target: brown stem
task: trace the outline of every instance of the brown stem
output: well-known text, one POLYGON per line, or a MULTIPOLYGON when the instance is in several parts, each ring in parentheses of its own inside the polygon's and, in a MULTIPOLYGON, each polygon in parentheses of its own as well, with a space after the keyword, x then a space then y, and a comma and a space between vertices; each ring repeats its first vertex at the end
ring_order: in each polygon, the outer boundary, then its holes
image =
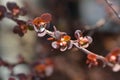
POLYGON ((93 54, 97 56, 97 59, 101 60, 102 62, 111 67, 115 66, 114 65, 114 64, 111 63, 106 60, 105 57, 101 56, 102 55, 95 54, 92 52, 82 47, 77 46, 79 45, 74 44, 76 47, 82 51, 87 54, 93 54))
MULTIPOLYGON (((82 51, 87 54, 93 54, 97 56, 97 59, 101 60, 104 64, 109 66, 110 67, 114 67, 114 64, 111 63, 106 60, 106 58, 100 55, 94 53, 88 50, 81 46, 79 46, 77 42, 75 41, 77 40, 70 40, 74 43, 71 43, 76 47, 82 51)), ((54 32, 50 31, 46 29, 48 35, 52 37, 54 37, 54 32)))

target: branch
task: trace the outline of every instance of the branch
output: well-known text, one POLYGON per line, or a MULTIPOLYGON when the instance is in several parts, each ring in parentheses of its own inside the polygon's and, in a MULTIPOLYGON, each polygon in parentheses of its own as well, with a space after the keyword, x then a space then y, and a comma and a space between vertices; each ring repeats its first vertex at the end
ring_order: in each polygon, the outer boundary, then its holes
POLYGON ((117 17, 119 20, 120 18, 120 16, 118 12, 112 7, 113 3, 109 0, 105 0, 106 3, 111 9, 117 17))
MULTIPOLYGON (((48 35, 53 39, 51 40, 55 40, 52 42, 52 46, 55 50, 56 49, 60 48, 60 51, 67 51, 65 50, 70 49, 74 46, 82 51, 88 55, 88 60, 89 58, 91 62, 88 62, 92 65, 95 65, 99 62, 96 60, 99 60, 103 62, 103 66, 107 66, 106 65, 113 68, 114 66, 114 64, 113 64, 107 60, 105 59, 107 58, 100 55, 94 53, 86 49, 92 41, 92 38, 89 36, 87 36, 83 37, 80 30, 76 30, 75 33, 75 37, 78 39, 74 40, 71 40, 70 36, 68 36, 65 32, 61 32, 54 27, 55 31, 50 31, 44 27, 46 29, 42 32, 38 34, 41 36, 37 36, 39 37, 43 37, 43 36, 40 35, 40 34, 45 33, 44 37, 45 36, 47 34, 48 35), (91 57, 89 57, 90 54, 91 57)), ((42 31, 38 29, 39 30, 36 30, 37 28, 36 29, 34 25, 35 32, 36 31, 42 31)), ((42 23, 41 26, 43 26, 42 23)))

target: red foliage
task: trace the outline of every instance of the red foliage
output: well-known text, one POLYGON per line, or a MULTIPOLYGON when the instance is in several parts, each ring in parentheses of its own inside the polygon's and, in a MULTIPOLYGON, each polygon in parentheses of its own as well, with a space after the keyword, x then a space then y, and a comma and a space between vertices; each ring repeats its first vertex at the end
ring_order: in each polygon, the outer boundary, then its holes
POLYGON ((118 49, 115 49, 109 53, 106 57, 106 58, 109 62, 114 63, 118 62, 118 60, 120 56, 120 48, 116 48, 118 49))
POLYGON ((36 17, 33 21, 32 23, 38 28, 41 26, 39 25, 42 25, 46 23, 49 23, 52 19, 51 14, 47 13, 42 14, 40 17, 36 17))
POLYGON ((89 64, 89 67, 93 66, 97 66, 98 64, 97 60, 97 56, 94 54, 88 54, 87 57, 88 59, 86 63, 89 64))

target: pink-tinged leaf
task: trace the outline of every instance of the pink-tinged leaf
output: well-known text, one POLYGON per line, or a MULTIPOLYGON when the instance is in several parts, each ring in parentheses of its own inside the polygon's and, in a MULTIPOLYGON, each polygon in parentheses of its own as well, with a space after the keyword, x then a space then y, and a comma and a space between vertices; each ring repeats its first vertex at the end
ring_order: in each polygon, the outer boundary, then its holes
POLYGON ((46 35, 47 31, 46 33, 46 30, 42 32, 38 32, 37 35, 38 37, 42 37, 46 35))
POLYGON ((88 36, 85 37, 88 39, 89 44, 92 43, 93 40, 92 37, 88 36))
POLYGON ((57 41, 53 41, 55 42, 51 42, 53 43, 51 44, 54 49, 58 49, 60 47, 57 41))
POLYGON ((111 69, 115 72, 116 72, 120 71, 120 64, 115 64, 113 68, 111 69))
POLYGON ((73 41, 70 40, 68 44, 68 49, 71 49, 73 46, 73 41))
POLYGON ((60 49, 60 51, 66 51, 68 47, 66 46, 62 46, 60 49))
POLYGON ((82 34, 81 30, 76 30, 74 34, 77 39, 82 36, 82 34))

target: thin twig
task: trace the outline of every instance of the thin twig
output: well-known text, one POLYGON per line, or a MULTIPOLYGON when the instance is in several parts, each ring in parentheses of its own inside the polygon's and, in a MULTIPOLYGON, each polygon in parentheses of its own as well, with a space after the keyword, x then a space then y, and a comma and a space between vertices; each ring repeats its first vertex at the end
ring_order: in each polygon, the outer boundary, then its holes
POLYGON ((111 9, 117 17, 119 19, 120 19, 120 15, 119 14, 112 6, 113 5, 111 1, 107 0, 105 0, 106 3, 111 9))
MULTIPOLYGON (((114 64, 111 63, 106 60, 106 58, 100 55, 94 53, 88 50, 81 46, 79 46, 77 42, 75 41, 77 40, 70 40, 74 43, 71 43, 76 47, 82 51, 86 54, 92 54, 96 55, 97 59, 101 60, 104 64, 109 66, 110 67, 114 67, 114 64)), ((46 29, 47 33, 45 33, 52 37, 54 37, 54 32, 47 30, 46 29)))
POLYGON ((108 62, 105 58, 106 57, 100 56, 102 55, 95 54, 92 52, 82 47, 77 46, 79 45, 74 44, 76 47, 82 51, 87 54, 93 54, 97 56, 97 60, 98 59, 102 61, 107 65, 111 67, 115 66, 114 65, 108 62))

